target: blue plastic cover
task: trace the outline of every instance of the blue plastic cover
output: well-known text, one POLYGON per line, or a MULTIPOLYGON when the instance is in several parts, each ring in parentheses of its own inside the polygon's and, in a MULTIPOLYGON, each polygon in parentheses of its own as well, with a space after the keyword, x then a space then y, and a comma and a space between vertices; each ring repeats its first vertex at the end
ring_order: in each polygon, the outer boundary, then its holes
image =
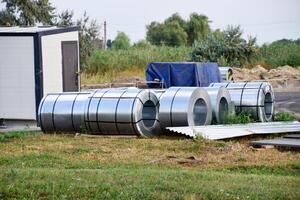
MULTIPOLYGON (((149 63, 146 71, 146 80, 150 82, 150 81, 159 80, 163 83, 164 88, 168 88, 172 86, 189 86, 206 87, 210 85, 210 83, 217 82, 221 82, 220 71, 217 63, 208 63, 186 62, 153 62, 149 63)), ((152 88, 158 85, 156 85, 148 82, 148 88, 152 88)))

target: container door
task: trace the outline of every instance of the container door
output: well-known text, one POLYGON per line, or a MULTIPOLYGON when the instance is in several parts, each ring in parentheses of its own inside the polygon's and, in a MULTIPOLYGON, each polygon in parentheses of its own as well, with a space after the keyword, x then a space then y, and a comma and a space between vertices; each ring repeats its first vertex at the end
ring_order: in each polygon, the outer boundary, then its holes
POLYGON ((78 75, 79 77, 78 68, 78 59, 78 42, 76 41, 64 41, 66 42, 62 42, 62 57, 63 77, 63 91, 66 92, 78 91, 79 90, 78 75))

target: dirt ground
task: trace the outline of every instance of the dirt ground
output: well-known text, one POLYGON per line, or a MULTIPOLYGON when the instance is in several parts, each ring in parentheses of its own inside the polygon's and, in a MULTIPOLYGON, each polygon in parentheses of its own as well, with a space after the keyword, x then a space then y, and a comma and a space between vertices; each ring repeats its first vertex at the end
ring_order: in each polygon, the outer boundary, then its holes
POLYGON ((277 68, 271 69, 266 69, 259 65, 255 67, 250 69, 244 68, 234 68, 234 80, 239 81, 245 81, 264 80, 270 82, 274 88, 295 88, 300 86, 300 67, 294 68, 295 67, 286 66, 282 66, 277 68))

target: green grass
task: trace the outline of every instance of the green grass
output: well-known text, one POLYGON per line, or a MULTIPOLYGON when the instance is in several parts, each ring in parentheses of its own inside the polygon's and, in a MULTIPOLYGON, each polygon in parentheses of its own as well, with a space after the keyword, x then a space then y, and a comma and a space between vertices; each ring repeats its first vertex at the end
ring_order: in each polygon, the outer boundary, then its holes
POLYGON ((259 50, 260 57, 259 55, 258 61, 263 62, 268 66, 274 67, 287 65, 295 67, 300 66, 300 44, 292 41, 283 42, 281 41, 276 41, 272 43, 267 45, 263 45, 259 50))
POLYGON ((12 138, 0 144, 0 199, 299 199, 300 195, 299 185, 300 181, 300 156, 299 152, 281 151, 271 149, 264 151, 254 151, 243 141, 215 141, 168 138, 155 139, 125 138, 114 138, 108 137, 90 138, 78 136, 59 134, 54 135, 34 134, 29 134, 28 137, 12 138), (185 160, 191 156, 195 158, 197 162, 182 163, 178 160, 185 160), (153 160, 158 162, 148 162, 153 160))
POLYGON ((1 192, 0 197, 3 199, 13 198, 32 199, 47 198, 45 199, 296 199, 300 197, 299 184, 299 176, 295 177, 276 175, 264 175, 233 173, 229 173, 210 171, 203 171, 187 169, 176 169, 141 166, 125 166, 111 167, 109 165, 102 169, 30 169, 4 169, 0 175, 1 181, 0 190, 1 192))
POLYGON ((147 66, 148 63, 153 62, 166 61, 170 62, 175 61, 184 61, 188 60, 188 55, 191 48, 185 47, 165 47, 151 46, 151 48, 143 49, 131 48, 127 50, 96 50, 88 60, 87 65, 85 72, 89 74, 94 74, 101 73, 99 74, 108 73, 113 73, 122 71, 127 70, 136 70, 140 69, 144 70, 147 66))
POLYGON ((253 118, 252 118, 251 114, 244 112, 241 113, 236 115, 230 115, 225 117, 224 120, 224 124, 245 124, 254 122, 253 118))
POLYGON ((31 133, 27 132, 8 132, 6 133, 0 133, 0 142, 5 142, 15 138, 21 138, 29 136, 36 134, 38 133, 29 132, 31 133))
POLYGON ((244 166, 232 167, 224 169, 223 171, 230 172, 237 172, 245 174, 249 174, 266 175, 276 175, 289 176, 293 176, 298 177, 300 173, 300 162, 296 162, 294 163, 290 163, 285 165, 273 166, 272 167, 263 165, 259 166, 244 166))
POLYGON ((296 117, 292 114, 288 112, 278 112, 277 114, 276 112, 275 119, 273 120, 278 121, 292 121, 296 120, 296 117))

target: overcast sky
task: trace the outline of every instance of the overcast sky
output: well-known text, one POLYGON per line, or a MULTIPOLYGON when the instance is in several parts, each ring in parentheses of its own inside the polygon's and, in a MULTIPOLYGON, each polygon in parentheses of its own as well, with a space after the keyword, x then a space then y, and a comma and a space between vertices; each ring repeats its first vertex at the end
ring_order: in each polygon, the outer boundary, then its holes
POLYGON ((82 16, 85 9, 89 16, 96 19, 101 25, 105 19, 107 22, 108 38, 113 39, 116 35, 117 31, 122 31, 129 35, 133 43, 134 42, 145 37, 146 30, 145 26, 152 21, 162 21, 173 13, 178 12, 183 17, 187 19, 190 13, 195 12, 207 15, 212 22, 210 26, 214 29, 219 28, 223 29, 228 25, 240 25, 244 31, 244 36, 247 37, 248 35, 257 36, 259 44, 272 41, 283 38, 292 39, 296 39, 300 37, 300 0, 145 0, 99 0, 49 0, 60 11, 67 9, 72 9, 75 13, 75 17, 78 18, 82 16))

